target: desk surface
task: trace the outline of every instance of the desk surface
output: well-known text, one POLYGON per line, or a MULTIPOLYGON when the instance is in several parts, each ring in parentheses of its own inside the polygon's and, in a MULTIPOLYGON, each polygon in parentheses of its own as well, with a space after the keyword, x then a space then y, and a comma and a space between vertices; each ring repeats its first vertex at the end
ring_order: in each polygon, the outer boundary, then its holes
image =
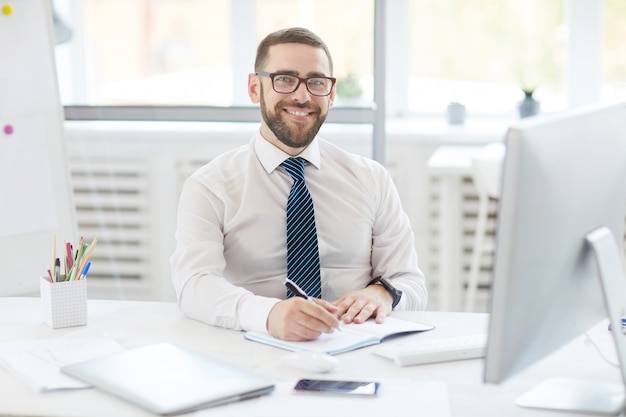
MULTIPOLYGON (((57 337, 79 332, 89 335, 107 334, 127 349, 162 342, 170 342, 272 378, 276 381, 289 381, 317 376, 282 365, 281 358, 287 351, 245 340, 242 332, 217 328, 183 317, 175 303, 157 302, 89 300, 88 326, 53 330, 45 325, 40 319, 40 303, 38 298, 0 298, 0 341, 33 340, 57 337)), ((614 382, 619 381, 618 371, 602 361, 593 347, 580 338, 539 364, 502 385, 486 385, 482 383, 483 360, 473 360, 409 367, 400 367, 371 353, 371 348, 365 348, 337 356, 340 362, 337 369, 323 377, 343 379, 407 378, 417 381, 442 381, 447 382, 452 416, 559 416, 564 414, 523 409, 513 404, 517 397, 547 377, 560 376, 604 380, 614 382)), ((152 414, 93 389, 76 390, 36 394, 4 369, 0 367, 0 415, 57 416, 146 416, 152 414)), ((435 338, 447 335, 476 333, 486 330, 488 315, 478 313, 411 312, 394 312, 395 316, 435 325, 437 330, 407 337, 435 338)), ((610 339, 605 327, 597 326, 592 333, 603 343, 610 339)), ((407 397, 407 407, 420 408, 407 397)))

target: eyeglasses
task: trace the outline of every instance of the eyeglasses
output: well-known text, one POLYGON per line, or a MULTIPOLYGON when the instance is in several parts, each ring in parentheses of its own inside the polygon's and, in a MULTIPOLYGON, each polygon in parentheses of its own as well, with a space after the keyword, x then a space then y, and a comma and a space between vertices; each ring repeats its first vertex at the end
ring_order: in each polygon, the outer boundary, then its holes
POLYGON ((302 78, 291 75, 278 73, 260 72, 256 72, 257 75, 269 77, 272 81, 272 87, 277 93, 288 94, 295 92, 303 81, 309 93, 315 96, 328 96, 330 93, 336 81, 336 78, 330 77, 314 77, 302 78))

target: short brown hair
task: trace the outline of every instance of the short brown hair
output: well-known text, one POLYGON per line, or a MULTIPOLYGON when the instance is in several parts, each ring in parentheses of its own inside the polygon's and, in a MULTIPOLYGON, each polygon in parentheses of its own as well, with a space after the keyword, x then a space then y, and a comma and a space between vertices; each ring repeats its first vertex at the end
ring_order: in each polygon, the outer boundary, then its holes
POLYGON ((263 71, 267 59, 270 47, 279 44, 293 43, 309 45, 323 49, 328 59, 331 75, 333 72, 333 61, 329 50, 326 44, 318 36, 308 29, 297 27, 293 27, 272 32, 263 39, 258 46, 255 63, 255 71, 263 71))

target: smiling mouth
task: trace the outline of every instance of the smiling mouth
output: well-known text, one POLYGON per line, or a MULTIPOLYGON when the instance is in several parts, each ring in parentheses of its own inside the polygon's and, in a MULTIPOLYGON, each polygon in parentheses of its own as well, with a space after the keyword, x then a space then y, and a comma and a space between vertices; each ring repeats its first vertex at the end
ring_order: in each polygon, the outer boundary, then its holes
POLYGON ((291 115, 299 117, 304 117, 308 116, 313 113, 312 112, 298 111, 285 109, 284 111, 291 115))

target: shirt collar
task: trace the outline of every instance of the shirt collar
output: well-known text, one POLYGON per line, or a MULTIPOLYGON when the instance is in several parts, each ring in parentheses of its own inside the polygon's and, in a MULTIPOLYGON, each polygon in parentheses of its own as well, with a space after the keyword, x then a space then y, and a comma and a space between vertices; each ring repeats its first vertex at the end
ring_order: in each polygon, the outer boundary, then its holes
MULTIPOLYGON (((291 156, 269 142, 263 138, 261 134, 257 133, 254 138, 254 148, 259 160, 268 174, 272 173, 282 162, 291 157, 291 156)), ((318 169, 321 167, 321 159, 319 145, 317 137, 297 156, 303 158, 318 169)))

